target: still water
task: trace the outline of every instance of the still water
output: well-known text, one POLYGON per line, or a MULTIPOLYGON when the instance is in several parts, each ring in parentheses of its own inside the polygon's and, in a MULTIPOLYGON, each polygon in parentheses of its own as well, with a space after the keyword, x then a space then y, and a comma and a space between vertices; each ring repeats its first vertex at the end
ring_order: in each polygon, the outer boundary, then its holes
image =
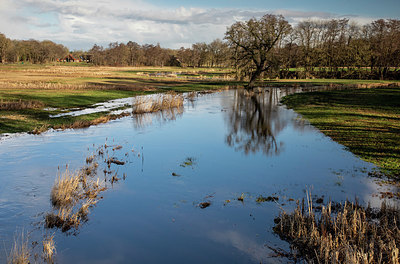
POLYGON ((377 195, 380 187, 367 174, 375 167, 361 160, 311 126, 296 113, 279 104, 280 97, 300 90, 268 88, 257 94, 249 94, 239 89, 204 95, 186 100, 183 108, 168 112, 129 117, 85 129, 47 132, 41 135, 23 135, 0 141, 0 262, 4 263, 16 233, 24 232, 37 253, 41 250, 40 240, 44 234, 54 234, 57 251, 56 263, 287 263, 287 259, 276 257, 271 247, 289 251, 289 245, 272 232, 274 220, 282 209, 291 210, 295 205, 294 200, 305 198, 305 190, 310 190, 314 197, 323 197, 325 202, 331 199, 338 202, 357 199, 363 204, 381 205, 377 195), (103 198, 91 211, 88 221, 72 234, 43 228, 43 213, 51 210, 50 193, 59 171, 80 169, 85 163, 85 159, 98 147, 106 144, 110 146, 122 145, 122 149, 113 151, 113 155, 127 162, 124 166, 115 166, 117 173, 126 176, 103 193, 103 198), (277 197, 277 201, 257 203, 256 199, 259 195, 277 197), (206 201, 211 205, 203 209, 198 205, 206 201), (236 199, 242 196, 243 202, 236 199), (189 160, 194 162, 185 164, 189 160))

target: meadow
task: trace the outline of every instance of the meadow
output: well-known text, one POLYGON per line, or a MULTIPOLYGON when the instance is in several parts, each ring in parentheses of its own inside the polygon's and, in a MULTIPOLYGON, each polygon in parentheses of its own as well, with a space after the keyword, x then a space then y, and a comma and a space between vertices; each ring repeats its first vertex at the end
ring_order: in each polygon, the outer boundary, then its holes
POLYGON ((22 64, 0 65, 0 133, 33 132, 41 132, 50 128, 65 127, 70 127, 75 123, 80 123, 84 122, 88 124, 108 115, 107 112, 70 117, 50 118, 51 115, 67 112, 71 109, 82 109, 90 107, 94 104, 115 99, 155 93, 160 93, 169 91, 184 92, 220 89, 233 83, 229 76, 229 69, 195 69, 191 68, 185 69, 167 67, 161 68, 105 67, 89 67, 84 63, 73 63, 69 64, 50 64, 46 65, 22 64))

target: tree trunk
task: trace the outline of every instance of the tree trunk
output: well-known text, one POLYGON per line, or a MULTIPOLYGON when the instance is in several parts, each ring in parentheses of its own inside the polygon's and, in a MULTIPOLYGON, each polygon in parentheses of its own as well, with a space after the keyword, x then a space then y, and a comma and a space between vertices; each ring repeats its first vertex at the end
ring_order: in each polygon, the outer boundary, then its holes
POLYGON ((256 71, 252 74, 249 82, 246 88, 249 89, 250 89, 254 88, 256 80, 259 78, 262 72, 262 68, 261 67, 257 67, 256 71))

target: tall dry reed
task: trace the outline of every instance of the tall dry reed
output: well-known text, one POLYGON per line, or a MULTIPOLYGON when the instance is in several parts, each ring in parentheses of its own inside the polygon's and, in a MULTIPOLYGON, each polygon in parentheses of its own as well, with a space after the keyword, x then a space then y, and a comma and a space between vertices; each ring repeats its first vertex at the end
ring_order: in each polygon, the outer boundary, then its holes
POLYGON ((7 263, 10 264, 28 264, 30 263, 29 258, 30 258, 30 254, 28 246, 28 241, 24 234, 24 232, 22 232, 20 236, 15 238, 13 247, 11 250, 10 254, 7 259, 7 263))
POLYGON ((151 113, 156 112, 177 108, 183 107, 183 103, 184 99, 182 95, 174 93, 168 93, 166 94, 161 94, 156 96, 150 97, 139 97, 135 98, 135 102, 133 105, 133 109, 132 113, 135 114, 151 113))
POLYGON ((58 179, 53 186, 50 197, 53 207, 53 212, 47 213, 45 217, 46 227, 51 228, 55 227, 59 228, 64 232, 73 228, 77 229, 81 223, 86 221, 89 209, 97 203, 99 199, 99 194, 105 190, 104 182, 100 182, 99 178, 92 177, 96 174, 97 163, 92 163, 84 168, 72 173, 67 169, 58 179))
POLYGON ((370 208, 365 208, 353 203, 347 202, 343 205, 337 205, 333 207, 331 203, 323 207, 321 212, 317 214, 313 209, 311 199, 307 199, 307 208, 303 198, 303 202, 297 206, 293 213, 288 214, 284 212, 275 220, 276 224, 274 231, 283 239, 291 243, 292 247, 298 251, 300 256, 304 258, 310 263, 388 263, 399 264, 400 226, 400 213, 398 209, 390 207, 383 203, 380 210, 373 210, 370 208))

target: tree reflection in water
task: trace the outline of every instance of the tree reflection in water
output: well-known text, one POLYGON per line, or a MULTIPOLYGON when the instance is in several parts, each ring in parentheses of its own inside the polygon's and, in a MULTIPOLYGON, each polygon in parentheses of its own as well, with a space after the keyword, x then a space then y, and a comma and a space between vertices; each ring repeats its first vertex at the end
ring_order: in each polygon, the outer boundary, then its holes
POLYGON ((304 123, 300 120, 293 117, 293 113, 279 106, 279 100, 284 96, 296 92, 297 88, 264 88, 251 91, 243 89, 239 89, 235 91, 234 98, 231 106, 227 112, 228 134, 226 137, 226 142, 229 146, 233 147, 238 151, 243 151, 246 155, 250 153, 255 153, 261 151, 266 155, 278 155, 283 148, 283 142, 278 142, 277 135, 290 123, 294 123, 293 125, 299 129, 304 127, 304 123))

